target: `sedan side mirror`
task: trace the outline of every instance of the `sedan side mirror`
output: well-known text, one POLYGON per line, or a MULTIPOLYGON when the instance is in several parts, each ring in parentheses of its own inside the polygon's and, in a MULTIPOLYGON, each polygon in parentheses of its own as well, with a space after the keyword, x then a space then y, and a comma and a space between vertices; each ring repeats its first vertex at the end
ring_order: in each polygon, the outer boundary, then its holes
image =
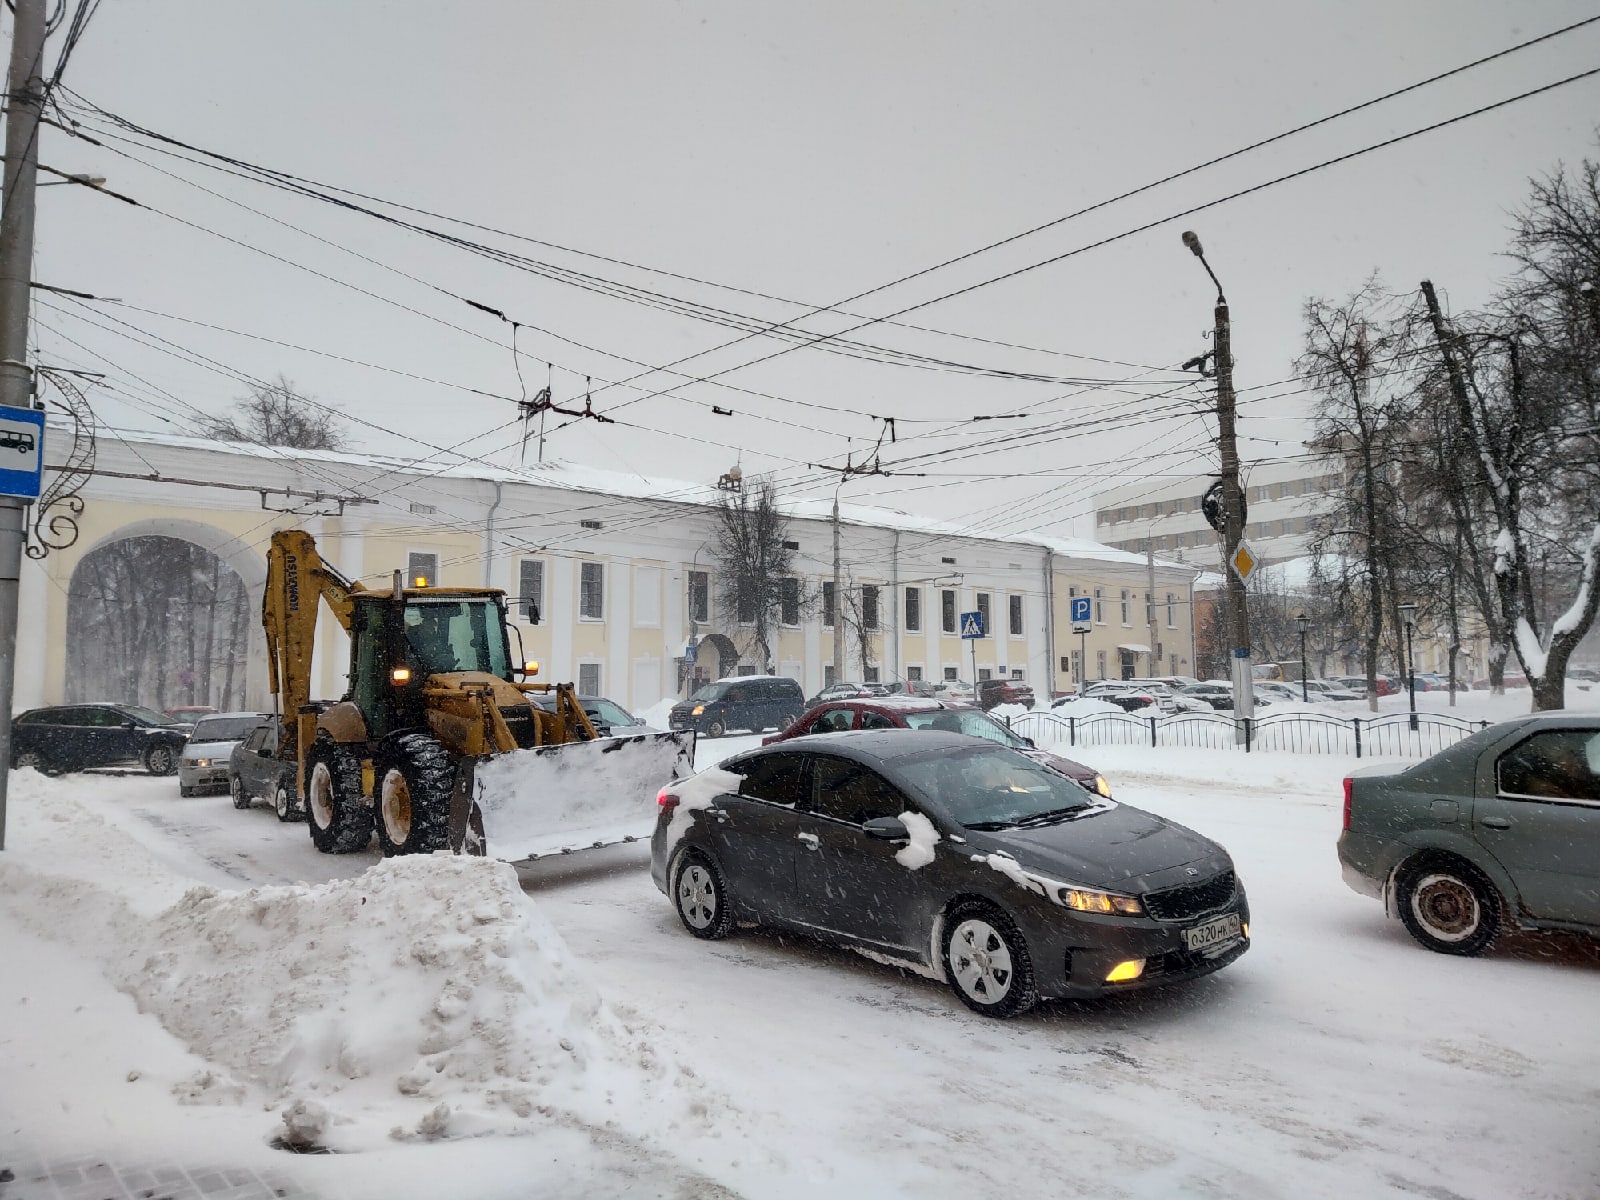
POLYGON ((909 841, 909 832, 903 821, 895 817, 880 817, 867 820, 862 827, 864 834, 870 839, 890 841, 909 841))
POLYGON ((1030 737, 1024 736, 1020 739, 1031 749, 1037 749, 1036 741, 1030 737))
POLYGON ((131 731, 137 728, 136 722, 131 719, 127 719, 122 723, 121 728, 126 731, 131 731))

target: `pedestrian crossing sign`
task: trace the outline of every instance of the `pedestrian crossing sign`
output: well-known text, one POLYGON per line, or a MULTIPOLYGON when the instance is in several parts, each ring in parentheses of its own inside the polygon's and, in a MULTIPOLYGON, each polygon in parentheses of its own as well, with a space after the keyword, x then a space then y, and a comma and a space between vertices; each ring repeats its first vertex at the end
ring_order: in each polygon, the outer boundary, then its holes
POLYGON ((985 635, 983 614, 980 610, 961 614, 960 619, 961 639, 966 640, 982 639, 985 635))

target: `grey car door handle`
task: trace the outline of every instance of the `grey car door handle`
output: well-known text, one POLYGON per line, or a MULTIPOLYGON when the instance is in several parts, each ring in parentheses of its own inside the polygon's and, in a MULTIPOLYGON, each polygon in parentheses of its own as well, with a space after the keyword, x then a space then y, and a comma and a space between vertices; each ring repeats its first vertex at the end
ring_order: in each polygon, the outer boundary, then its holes
POLYGON ((798 840, 804 844, 807 849, 815 851, 819 849, 819 839, 817 835, 809 833, 801 832, 796 835, 798 840))
POLYGON ((1509 829, 1513 823, 1508 819, 1499 817, 1487 817, 1482 819, 1480 823, 1485 827, 1500 830, 1509 829))

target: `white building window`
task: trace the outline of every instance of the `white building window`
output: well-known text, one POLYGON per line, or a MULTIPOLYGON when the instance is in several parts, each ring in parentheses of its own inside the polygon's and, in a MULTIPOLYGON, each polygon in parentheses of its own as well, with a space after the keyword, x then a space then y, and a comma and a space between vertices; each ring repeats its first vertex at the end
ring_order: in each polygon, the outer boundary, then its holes
POLYGON ((1106 624, 1105 610, 1103 594, 1103 588, 1095 588, 1093 591, 1095 615, 1094 619, 1096 624, 1106 624))
POLYGON ((915 633, 922 631, 921 611, 921 589, 916 587, 907 587, 905 593, 905 628, 907 632, 915 633))
POLYGON ((1175 597, 1173 593, 1166 593, 1166 624, 1168 628, 1176 628, 1176 612, 1175 597))
POLYGON ((782 625, 792 627, 800 625, 800 580, 796 577, 784 577, 781 582, 780 621, 782 625))
POLYGON ((634 573, 634 625, 642 627, 659 627, 661 620, 661 596, 660 569, 653 566, 637 566, 634 573))
POLYGON ((544 624, 546 619, 545 590, 545 561, 538 559, 522 559, 519 563, 519 589, 515 607, 520 618, 530 624, 537 625, 544 624))
POLYGON ((591 561, 583 561, 580 565, 580 594, 579 615, 581 620, 598 621, 604 620, 604 564, 591 561))
POLYGON ((602 664, 598 662, 581 662, 578 667, 578 693, 583 696, 598 696, 602 694, 602 664))
MULTIPOLYGON (((957 630, 957 615, 956 592, 952 590, 941 590, 941 629, 946 634, 955 634, 957 630)), ((953 675, 946 678, 955 678, 953 675)))
POLYGON ((1120 595, 1120 601, 1121 622, 1123 626, 1131 626, 1131 609, 1130 600, 1131 594, 1129 589, 1122 589, 1120 595))
POLYGON ((993 628, 991 610, 991 597, 989 593, 980 592, 975 595, 976 607, 979 614, 984 638, 995 636, 995 632, 993 628))
POLYGON ((1024 633, 1024 620, 1023 597, 1019 595, 1009 595, 1008 600, 1008 632, 1011 637, 1022 637, 1024 633))
POLYGON ((690 571, 688 577, 688 604, 690 621, 697 624, 708 624, 710 619, 710 600, 709 573, 702 571, 690 571))

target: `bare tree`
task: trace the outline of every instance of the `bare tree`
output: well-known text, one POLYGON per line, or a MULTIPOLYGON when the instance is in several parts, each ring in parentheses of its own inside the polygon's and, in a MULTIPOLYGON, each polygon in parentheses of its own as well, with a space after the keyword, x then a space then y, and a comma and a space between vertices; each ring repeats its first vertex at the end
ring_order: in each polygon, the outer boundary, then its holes
POLYGON ((1519 269, 1492 314, 1451 322, 1429 281, 1421 285, 1434 360, 1442 373, 1492 518, 1492 604, 1532 688, 1535 711, 1562 708, 1568 659, 1600 614, 1600 309, 1593 290, 1600 278, 1600 163, 1586 160, 1574 173, 1563 169, 1533 182, 1529 204, 1517 214, 1511 254, 1519 269))
POLYGON ((1404 428, 1405 394, 1389 380, 1394 372, 1373 370, 1402 354, 1407 327, 1390 314, 1389 298, 1375 278, 1339 304, 1313 298, 1305 305, 1306 343, 1298 365, 1316 396, 1313 445, 1345 464, 1344 483, 1329 514, 1323 518, 1312 538, 1313 554, 1321 570, 1338 569, 1335 591, 1341 611, 1361 629, 1370 707, 1377 708, 1376 678, 1384 629, 1386 600, 1392 612, 1386 626, 1398 629, 1395 528, 1388 516, 1398 507, 1395 448, 1404 428))
POLYGON ((838 636, 849 638, 860 660, 862 682, 868 681, 874 639, 880 631, 882 618, 881 605, 883 591, 879 586, 871 584, 857 585, 851 572, 846 572, 843 601, 839 608, 839 614, 846 627, 838 632, 838 636))
POLYGON ((790 604, 797 607, 806 601, 793 574, 795 550, 787 544, 789 521, 779 508, 775 487, 768 477, 746 482, 743 488, 727 493, 718 508, 713 558, 717 565, 718 600, 723 613, 734 614, 739 626, 748 628, 746 652, 756 652, 763 672, 773 670, 773 634, 790 604))
POLYGON ((236 401, 230 413, 203 418, 200 428, 204 434, 221 440, 313 450, 341 450, 347 445, 347 437, 337 413, 299 391, 293 383, 281 374, 274 382, 255 385, 248 395, 236 401))

